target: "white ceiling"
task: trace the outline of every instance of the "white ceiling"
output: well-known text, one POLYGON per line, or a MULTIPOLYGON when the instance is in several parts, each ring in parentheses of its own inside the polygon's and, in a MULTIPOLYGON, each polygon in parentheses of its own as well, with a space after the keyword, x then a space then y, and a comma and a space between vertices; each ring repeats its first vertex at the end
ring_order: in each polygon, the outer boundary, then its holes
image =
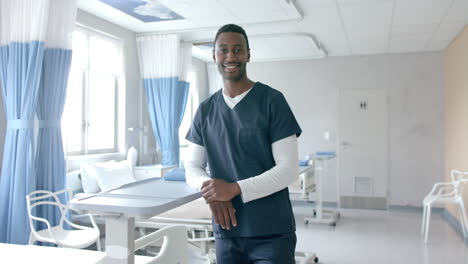
MULTIPOLYGON (((227 23, 235 23, 243 26, 248 34, 252 51, 252 60, 270 60, 316 58, 323 57, 325 53, 329 56, 343 56, 375 54, 438 51, 443 50, 458 34, 468 22, 468 0, 234 0, 158 0, 164 5, 187 19, 183 20, 144 23, 114 8, 96 0, 78 0, 78 8, 138 33, 149 32, 179 32, 183 40, 194 43, 212 41, 218 27, 227 23)), ((156 0, 144 0, 150 2, 156 0)), ((209 56, 204 56, 209 60, 209 56)))

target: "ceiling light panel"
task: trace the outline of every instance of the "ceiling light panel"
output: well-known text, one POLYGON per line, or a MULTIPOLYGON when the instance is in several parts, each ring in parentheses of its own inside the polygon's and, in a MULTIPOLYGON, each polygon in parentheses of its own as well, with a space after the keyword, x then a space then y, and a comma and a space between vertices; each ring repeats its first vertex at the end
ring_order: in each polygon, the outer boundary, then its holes
MULTIPOLYGON (((249 36, 249 41, 251 53, 251 61, 275 61, 294 60, 298 60, 322 58, 326 56, 326 52, 322 51, 311 36, 300 33, 278 34, 249 36)), ((203 50, 205 54, 201 55, 194 55, 205 61, 210 61, 211 49, 203 47, 205 43, 195 43, 198 52, 203 50)))
POLYGON ((321 50, 320 50, 312 37, 308 35, 300 34, 278 34, 272 35, 256 36, 249 38, 251 49, 251 60, 254 61, 295 60, 300 59, 321 58, 327 55, 321 50))

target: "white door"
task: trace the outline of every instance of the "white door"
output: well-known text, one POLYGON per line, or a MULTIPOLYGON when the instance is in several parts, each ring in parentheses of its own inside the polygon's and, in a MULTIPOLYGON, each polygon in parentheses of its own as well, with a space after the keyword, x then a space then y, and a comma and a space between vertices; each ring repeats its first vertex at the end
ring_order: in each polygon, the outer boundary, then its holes
POLYGON ((384 198, 386 202, 387 192, 388 162, 388 127, 387 104, 386 96, 384 91, 376 90, 351 90, 340 92, 339 143, 339 175, 340 181, 339 185, 341 200, 342 202, 344 197, 360 197, 364 198, 379 197, 384 198))

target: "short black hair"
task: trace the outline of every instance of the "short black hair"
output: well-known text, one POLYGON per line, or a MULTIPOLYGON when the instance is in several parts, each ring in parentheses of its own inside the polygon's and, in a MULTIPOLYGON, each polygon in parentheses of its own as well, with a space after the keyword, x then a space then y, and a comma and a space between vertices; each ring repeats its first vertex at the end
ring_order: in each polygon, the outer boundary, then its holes
POLYGON ((244 37, 246 41, 247 46, 247 50, 250 50, 249 45, 249 43, 247 35, 244 29, 241 27, 237 25, 233 24, 227 24, 223 26, 217 31, 216 37, 215 35, 214 46, 215 46, 219 35, 222 33, 230 32, 242 34, 244 37))

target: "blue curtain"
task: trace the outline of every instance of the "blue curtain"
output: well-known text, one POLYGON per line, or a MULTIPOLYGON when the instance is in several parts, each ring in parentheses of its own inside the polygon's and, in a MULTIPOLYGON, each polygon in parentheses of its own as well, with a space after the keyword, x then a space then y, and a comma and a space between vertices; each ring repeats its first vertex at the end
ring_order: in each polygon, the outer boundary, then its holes
POLYGON ((27 43, 12 42, 0 48, 0 83, 8 122, 5 140, 3 160, 0 181, 0 242, 7 243, 24 244, 28 242, 30 228, 28 221, 25 197, 29 192, 35 190, 35 181, 33 136, 34 116, 36 108, 44 51, 44 42, 34 41, 27 43))
MULTIPOLYGON (((37 140, 36 165, 36 172, 37 182, 36 186, 38 190, 46 190, 54 192, 64 189, 66 185, 65 181, 66 167, 65 155, 64 155, 60 123, 64 108, 67 84, 72 55, 72 50, 54 48, 47 48, 44 53, 42 76, 38 97, 37 114, 39 121, 39 128, 37 140)), ((59 224, 61 214, 57 207, 45 206, 40 206, 37 211, 37 215, 48 220, 52 226, 59 224)), ((43 223, 39 223, 38 229, 42 229, 46 227, 43 223)), ((61 197, 63 203, 65 203, 66 197, 61 197)))
POLYGON ((185 110, 189 88, 189 83, 185 81, 180 81, 178 77, 168 77, 166 78, 156 78, 144 79, 144 84, 150 117, 155 137, 161 149, 162 157, 162 165, 179 165, 179 136, 178 132, 185 110))

